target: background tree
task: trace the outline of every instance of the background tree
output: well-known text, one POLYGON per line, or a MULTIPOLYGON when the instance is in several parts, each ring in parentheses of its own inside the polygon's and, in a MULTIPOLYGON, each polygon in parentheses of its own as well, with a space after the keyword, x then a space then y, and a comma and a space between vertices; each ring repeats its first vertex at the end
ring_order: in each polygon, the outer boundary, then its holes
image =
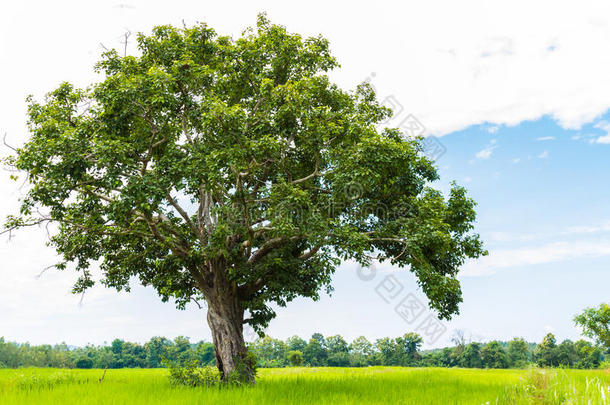
POLYGON ((326 364, 328 353, 327 355, 325 339, 322 334, 314 333, 308 343, 304 350, 304 359, 306 363, 311 366, 325 366, 326 364))
POLYGON ((451 340, 454 345, 453 351, 453 355, 455 358, 458 364, 461 364, 463 355, 467 344, 467 340, 465 334, 466 333, 462 330, 459 329, 454 331, 451 340))
POLYGON ((367 338, 363 336, 360 336, 353 341, 349 346, 351 355, 351 367, 361 367, 373 364, 374 349, 373 346, 367 338))
POLYGON ((302 352, 297 350, 292 350, 287 353, 287 356, 289 361, 291 365, 295 367, 299 367, 303 365, 303 361, 304 361, 302 352))
POLYGON ((150 341, 145 344, 144 348, 146 352, 146 359, 147 367, 151 368, 155 368, 162 367, 164 358, 167 358, 171 341, 163 337, 152 337, 150 341))
POLYGON ((574 344, 571 340, 567 339, 557 346, 556 351, 556 361, 559 366, 567 367, 571 367, 578 362, 578 354, 574 344))
POLYGON ((555 337, 552 333, 548 333, 544 338, 542 342, 536 346, 535 353, 535 358, 538 365, 548 367, 555 367, 559 365, 556 341, 555 337))
POLYGON ((575 323, 581 327, 585 336, 596 339, 598 343, 606 348, 606 350, 610 351, 610 305, 603 303, 597 308, 588 308, 581 314, 575 317, 575 323))
POLYGON ((261 367, 281 367, 287 365, 287 348, 285 343, 280 340, 267 336, 256 340, 253 345, 253 353, 259 360, 258 362, 261 367))
POLYGON ((481 353, 483 366, 487 368, 507 368, 509 363, 508 362, 508 358, 506 352, 500 342, 496 341, 491 341, 483 347, 481 353))
POLYGON ((510 367, 517 368, 522 368, 526 367, 530 360, 529 344, 525 340, 521 338, 513 338, 508 344, 507 353, 510 365, 510 367))
POLYGON ((201 341, 197 345, 195 351, 195 355, 200 363, 201 364, 210 366, 214 366, 215 362, 214 345, 208 342, 201 341))
POLYGON ((307 344, 304 340, 297 336, 292 336, 286 340, 286 344, 287 350, 292 351, 298 351, 303 352, 304 349, 307 344))
POLYGON ((396 364, 399 359, 398 358, 397 348, 394 339, 386 337, 375 340, 375 347, 377 352, 378 360, 379 364, 387 366, 396 364))
POLYGON ((328 353, 327 362, 328 366, 340 367, 344 367, 349 366, 350 362, 349 355, 348 344, 341 335, 334 335, 326 338, 326 348, 328 353))
POLYGON ((481 351, 482 345, 476 342, 472 342, 465 346, 461 355, 458 360, 460 367, 473 368, 481 368, 483 363, 482 362, 482 355, 481 351))
MULTIPOLYGON (((8 218, 7 230, 44 223, 58 224, 50 242, 62 257, 58 270, 73 265, 80 275, 73 292, 83 292, 94 284, 91 264, 101 262, 102 282, 109 287, 128 291, 133 278, 156 289, 164 300, 174 299, 180 309, 192 299, 207 302, 207 320, 212 333, 217 365, 224 378, 248 359, 242 331, 245 322, 260 331, 275 315, 269 304, 284 306, 298 295, 317 299, 322 288, 330 289, 331 275, 342 260, 351 259, 367 266, 373 258, 410 269, 441 319, 455 314, 462 299, 457 273, 467 257, 475 258, 484 253, 479 237, 471 233, 475 218, 474 203, 463 188, 453 185, 447 198, 430 186, 439 176, 431 161, 422 155, 420 140, 404 138, 397 129, 382 129, 377 125, 392 113, 377 102, 372 88, 366 84, 349 93, 332 84, 325 73, 338 66, 324 38, 302 38, 260 16, 256 27, 237 39, 218 35, 204 24, 189 28, 155 27, 151 35, 138 35, 138 56, 121 56, 114 50, 105 53, 96 68, 103 80, 83 90, 64 82, 41 103, 30 99, 29 116, 30 138, 7 163, 27 173, 30 187, 22 203, 20 215, 8 218)), ((239 368, 243 380, 253 381, 251 364, 239 368)))
POLYGON ((586 369, 598 368, 600 366, 602 358, 602 349, 598 346, 593 346, 590 342, 580 339, 575 344, 575 348, 577 355, 578 361, 575 365, 577 368, 586 369))
POLYGON ((398 358, 399 356, 398 363, 399 365, 406 366, 414 365, 419 358, 418 352, 420 348, 423 343, 423 338, 418 334, 413 332, 409 332, 402 336, 395 339, 396 347, 399 353, 398 358))

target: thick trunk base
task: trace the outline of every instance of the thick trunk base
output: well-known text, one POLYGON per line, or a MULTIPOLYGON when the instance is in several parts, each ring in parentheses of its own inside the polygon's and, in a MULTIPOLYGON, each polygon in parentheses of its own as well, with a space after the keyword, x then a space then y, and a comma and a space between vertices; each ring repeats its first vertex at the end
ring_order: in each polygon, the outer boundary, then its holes
POLYGON ((255 380, 253 363, 251 364, 247 355, 247 351, 243 337, 243 312, 235 302, 213 303, 216 305, 209 305, 207 318, 212 334, 216 360, 223 381, 229 381, 243 383, 254 383, 255 380))

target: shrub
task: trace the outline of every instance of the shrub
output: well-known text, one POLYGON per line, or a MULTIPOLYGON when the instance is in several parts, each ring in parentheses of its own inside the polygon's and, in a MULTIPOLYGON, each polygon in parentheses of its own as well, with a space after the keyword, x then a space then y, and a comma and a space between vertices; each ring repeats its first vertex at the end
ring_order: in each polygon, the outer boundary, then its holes
POLYGON ((75 365, 77 369, 91 369, 93 366, 93 361, 89 358, 82 358, 78 360, 75 365))
POLYGON ((180 386, 199 387, 201 386, 208 387, 216 385, 220 382, 220 375, 217 369, 209 366, 203 367, 199 367, 199 362, 193 358, 189 360, 185 360, 182 364, 171 363, 169 366, 170 377, 169 375, 170 384, 174 386, 180 386))
POLYGON ((235 358, 236 366, 232 373, 228 376, 227 383, 231 385, 241 385, 253 383, 255 382, 255 377, 257 373, 258 364, 256 356, 252 352, 248 350, 244 358, 235 358))

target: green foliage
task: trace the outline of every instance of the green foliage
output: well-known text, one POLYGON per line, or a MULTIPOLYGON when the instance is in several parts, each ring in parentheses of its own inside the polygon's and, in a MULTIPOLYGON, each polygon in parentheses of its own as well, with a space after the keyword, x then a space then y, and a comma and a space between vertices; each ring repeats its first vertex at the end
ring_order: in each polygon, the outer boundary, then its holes
POLYGON ((307 345, 304 349, 304 358, 307 365, 314 366, 322 366, 326 364, 328 355, 325 345, 325 340, 323 336, 318 333, 312 334, 312 336, 307 345))
POLYGON ((236 364, 235 369, 230 372, 227 378, 222 381, 231 385, 241 385, 254 383, 258 368, 258 361, 256 355, 252 351, 247 350, 245 356, 241 357, 236 356, 235 359, 236 364))
MULTIPOLYGON (((418 366, 484 368, 508 367, 513 368, 527 368, 534 361, 546 366, 551 364, 574 368, 589 369, 600 367, 604 357, 602 348, 584 340, 573 342, 567 340, 551 349, 550 355, 544 353, 543 347, 548 347, 549 337, 536 348, 534 358, 528 353, 531 345, 518 337, 508 342, 491 342, 486 345, 478 342, 464 343, 451 347, 421 352, 418 334, 408 333, 395 339, 381 338, 374 345, 362 336, 347 344, 340 334, 327 338, 316 332, 308 343, 294 336, 284 341, 267 336, 249 344, 247 355, 250 369, 255 372, 257 366, 268 368, 311 365, 339 367, 344 366, 361 367, 381 365, 398 366, 418 366), (301 355, 302 363, 294 363, 291 357, 301 355), (305 347, 305 351, 291 350, 295 347, 305 347), (506 354, 501 354, 506 346, 506 354)), ((0 338, 0 363, 9 368, 32 367, 79 368, 78 360, 91 360, 93 368, 103 369, 134 368, 157 368, 172 364, 191 362, 201 366, 216 366, 213 344, 206 342, 190 343, 187 337, 179 337, 172 341, 162 337, 154 337, 143 345, 116 339, 108 346, 89 346, 71 349, 65 344, 53 346, 46 345, 36 346, 6 342, 0 338)))
POLYGON ((345 367, 350 366, 350 357, 348 353, 346 352, 339 352, 335 353, 330 353, 327 358, 327 365, 331 367, 345 367))
POLYGON ((610 305, 603 303, 597 308, 588 308, 581 314, 576 316, 574 320, 576 324, 580 326, 583 330, 584 335, 591 338, 596 339, 599 344, 605 346, 606 350, 610 350, 610 305))
POLYGON ((217 369, 213 367, 201 367, 198 361, 194 359, 191 359, 180 362, 170 362, 168 365, 170 375, 169 376, 170 384, 176 386, 199 387, 209 387, 217 385, 220 383, 220 375, 217 369))
POLYGON ((307 344, 304 340, 297 336, 293 336, 289 338, 288 338, 286 342, 287 349, 293 351, 298 351, 302 352, 307 344))
POLYGON ((531 357, 529 349, 529 345, 524 339, 520 338, 515 338, 509 342, 507 352, 509 362, 511 367, 518 368, 525 368, 529 364, 531 357))
POLYGON ((508 358, 506 352, 500 342, 496 341, 492 341, 485 345, 481 352, 483 364, 489 368, 507 368, 509 364, 508 358))
POLYGON ((65 344, 52 346, 48 345, 35 346, 6 342, 0 338, 0 362, 9 368, 26 367, 44 367, 67 368, 79 367, 78 360, 89 360, 93 363, 90 368, 108 368, 112 369, 123 368, 153 368, 164 367, 162 359, 169 359, 173 361, 180 361, 188 359, 195 359, 204 365, 216 365, 213 353, 213 345, 207 342, 191 343, 185 338, 180 337, 173 341, 159 337, 154 337, 144 345, 115 339, 110 346, 88 346, 76 348, 70 348, 65 344), (210 348, 212 348, 212 353, 210 356, 210 348))
POLYGON ((297 350, 292 350, 287 353, 287 356, 288 360, 292 366, 297 367, 302 366, 304 361, 302 352, 297 350))
POLYGON ((537 364, 544 367, 554 367, 559 365, 559 360, 555 337, 552 333, 548 333, 540 344, 536 346, 535 352, 534 354, 537 364))
POLYGON ((282 367, 287 365, 286 353, 287 349, 286 345, 280 340, 267 336, 258 339, 250 346, 248 351, 255 355, 258 360, 258 365, 262 367, 282 367))
POLYGON ((458 360, 460 367, 473 368, 479 368, 483 367, 482 347, 481 343, 473 342, 465 346, 465 347, 458 360))
POLYGON ((76 361, 75 367, 81 369, 91 369, 93 366, 93 361, 89 358, 83 358, 76 361))

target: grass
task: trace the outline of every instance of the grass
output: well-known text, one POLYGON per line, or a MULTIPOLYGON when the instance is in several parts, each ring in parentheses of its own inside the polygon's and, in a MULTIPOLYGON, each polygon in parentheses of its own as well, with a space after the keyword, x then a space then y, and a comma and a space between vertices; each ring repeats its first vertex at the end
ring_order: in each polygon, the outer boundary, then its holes
POLYGON ((542 370, 534 369, 529 371, 520 384, 507 387, 504 392, 499 398, 499 403, 508 404, 581 405, 598 404, 603 405, 610 404, 610 370, 602 371, 562 370, 542 370))
POLYGON ((0 370, 0 405, 25 404, 284 404, 478 404, 610 404, 610 373, 602 371, 442 369, 437 368, 370 367, 366 368, 293 368, 260 370, 258 381, 254 387, 238 388, 174 388, 168 384, 167 369, 146 370, 134 369, 108 370, 103 383, 98 382, 103 370, 76 370, 36 369, 0 370), (602 403, 602 394, 607 398, 602 403))

